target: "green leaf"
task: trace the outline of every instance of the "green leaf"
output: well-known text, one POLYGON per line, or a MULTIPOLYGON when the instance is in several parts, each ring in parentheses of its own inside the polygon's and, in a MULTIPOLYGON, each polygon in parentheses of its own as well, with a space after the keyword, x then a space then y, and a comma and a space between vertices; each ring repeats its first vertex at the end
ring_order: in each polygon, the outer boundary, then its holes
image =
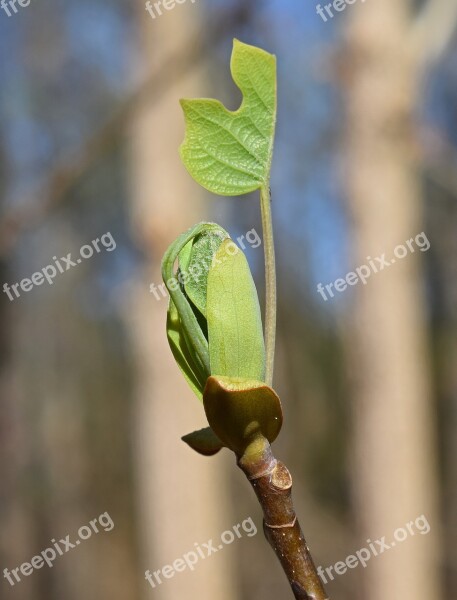
POLYGON ((272 157, 276 115, 276 57, 263 50, 243 43, 235 39, 231 62, 232 77, 244 96, 240 108, 235 111, 228 111, 220 101, 209 99, 181 100, 186 122, 186 137, 180 149, 181 157, 187 169, 194 179, 209 191, 222 195, 242 195, 268 185, 272 157))
POLYGON ((223 241, 214 257, 213 264, 208 275, 206 312, 208 327, 208 339, 210 359, 210 371, 212 375, 234 377, 263 381, 265 374, 265 351, 260 310, 256 288, 245 256, 232 240, 228 239, 223 241))
POLYGON ((203 316, 206 316, 207 292, 207 283, 208 273, 212 264, 213 258, 221 244, 223 240, 229 238, 228 233, 220 227, 220 230, 209 229, 204 231, 193 240, 190 252, 188 249, 189 244, 182 250, 186 253, 184 259, 181 260, 182 251, 179 256, 180 266, 184 276, 184 287, 187 295, 203 316), (181 267, 181 263, 185 264, 185 268, 181 267))
POLYGON ((255 440, 261 436, 267 439, 271 443, 275 440, 281 429, 283 419, 281 404, 279 398, 274 391, 263 382, 225 377, 212 377, 207 380, 203 396, 205 412, 209 423, 218 438, 228 447, 240 455, 244 453, 245 449, 255 440))
POLYGON ((177 363, 192 390, 201 401, 203 391, 208 374, 204 371, 196 360, 189 348, 176 307, 172 300, 170 300, 167 316, 167 336, 170 348, 177 363))
MULTIPOLYGON (((208 342, 190 303, 185 295, 174 271, 174 265, 179 255, 186 245, 202 232, 212 230, 226 232, 216 224, 203 222, 196 225, 178 237, 167 250, 162 260, 162 277, 179 316, 179 334, 183 336, 188 348, 192 350, 191 354, 200 371, 208 377, 210 373, 210 366, 208 342)), ((179 352, 174 356, 184 360, 179 352)), ((183 370, 187 368, 184 364, 180 365, 183 370)))

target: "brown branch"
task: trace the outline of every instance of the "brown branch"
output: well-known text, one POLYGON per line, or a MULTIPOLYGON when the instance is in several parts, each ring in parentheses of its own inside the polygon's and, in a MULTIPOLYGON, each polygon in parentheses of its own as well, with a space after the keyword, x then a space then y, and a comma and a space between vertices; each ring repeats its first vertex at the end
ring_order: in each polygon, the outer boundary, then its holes
POLYGON ((282 566, 297 600, 328 600, 297 518, 292 501, 292 478, 286 466, 273 456, 270 444, 264 439, 260 449, 253 452, 248 449, 243 456, 239 457, 237 464, 245 474, 252 486, 262 507, 264 514, 264 532, 266 538, 275 552, 282 566))

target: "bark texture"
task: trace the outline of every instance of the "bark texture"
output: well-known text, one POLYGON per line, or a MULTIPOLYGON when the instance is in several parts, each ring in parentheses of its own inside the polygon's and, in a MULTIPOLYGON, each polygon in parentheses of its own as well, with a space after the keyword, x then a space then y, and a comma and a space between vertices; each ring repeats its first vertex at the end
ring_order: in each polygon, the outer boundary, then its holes
POLYGON ((292 500, 292 477, 286 466, 274 457, 270 445, 266 442, 262 451, 255 456, 243 455, 238 461, 238 465, 243 471, 251 484, 264 512, 264 530, 265 536, 278 558, 291 585, 296 600, 328 600, 328 599, 318 574, 296 515, 292 500))

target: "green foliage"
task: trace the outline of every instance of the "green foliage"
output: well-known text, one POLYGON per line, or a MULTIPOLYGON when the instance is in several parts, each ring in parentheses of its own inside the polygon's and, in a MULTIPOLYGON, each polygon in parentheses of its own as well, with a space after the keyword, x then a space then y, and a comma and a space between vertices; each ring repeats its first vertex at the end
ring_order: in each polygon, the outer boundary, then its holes
POLYGON ((182 266, 182 252, 179 257, 180 263, 180 268, 184 271, 189 273, 190 275, 185 282, 185 290, 189 298, 198 309, 202 315, 206 317, 207 289, 207 281, 209 269, 213 262, 214 256, 224 240, 229 239, 229 235, 222 228, 219 230, 205 230, 183 249, 188 252, 185 266, 182 266))
POLYGON ((187 244, 204 231, 207 235, 211 231, 219 232, 221 241, 228 233, 217 225, 210 223, 199 223, 181 235, 170 246, 162 259, 162 276, 170 295, 170 302, 167 321, 167 334, 171 349, 179 366, 193 390, 201 398, 204 383, 210 374, 210 363, 207 337, 200 324, 198 312, 185 293, 183 284, 180 280, 180 273, 174 274, 174 264, 184 248, 183 259, 189 261, 187 244))
POLYGON ((170 300, 167 323, 167 335, 174 357, 193 391, 201 399, 206 380, 211 375, 262 380, 265 370, 265 353, 260 310, 256 288, 245 256, 222 228, 213 223, 200 223, 178 238, 165 253, 162 265, 162 275, 170 294, 170 300), (175 274, 174 265, 178 258, 179 270, 175 274))
POLYGON ((258 298, 254 282, 245 256, 232 240, 224 240, 214 256, 213 265, 208 275, 207 317, 211 375, 263 380, 265 373, 265 352, 261 316, 258 298))
POLYGON ((192 389, 203 402, 210 427, 186 435, 182 439, 200 454, 213 455, 225 445, 240 454, 259 441, 274 441, 281 427, 282 413, 279 398, 265 382, 266 376, 270 382, 274 355, 275 300, 274 253, 268 190, 276 119, 276 60, 274 56, 258 48, 234 40, 231 67, 232 76, 244 96, 241 105, 237 111, 229 111, 216 99, 181 100, 186 122, 186 136, 180 150, 183 162, 194 179, 207 189, 221 195, 240 195, 260 189, 266 260, 268 369, 259 303, 256 288, 245 256, 229 237, 228 233, 216 224, 200 223, 178 238, 167 251, 162 262, 162 275, 170 294, 167 324, 167 335, 173 355, 192 389), (173 268, 177 260, 179 267, 176 275, 173 268))
POLYGON ((245 44, 235 39, 231 62, 231 71, 233 79, 243 94, 243 98, 240 108, 235 111, 229 111, 217 100, 209 99, 181 100, 186 122, 186 136, 180 150, 183 162, 194 179, 209 191, 222 195, 242 195, 268 185, 272 157, 276 115, 276 60, 274 56, 256 47, 245 44))
POLYGON ((193 354, 191 348, 191 340, 185 334, 183 326, 178 311, 174 302, 170 299, 167 317, 167 322, 166 326, 169 345, 177 364, 182 372, 192 390, 198 398, 202 399, 202 391, 209 373, 200 366, 197 359, 193 354))

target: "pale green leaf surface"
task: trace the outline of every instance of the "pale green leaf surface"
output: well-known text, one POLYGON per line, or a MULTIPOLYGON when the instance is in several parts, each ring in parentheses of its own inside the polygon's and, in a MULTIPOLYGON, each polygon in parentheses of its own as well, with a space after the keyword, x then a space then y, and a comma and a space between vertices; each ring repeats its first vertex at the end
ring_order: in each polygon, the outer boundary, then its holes
POLYGON ((171 299, 170 300, 167 317, 167 336, 169 345, 177 364, 191 388, 198 398, 202 401, 202 393, 206 381, 207 375, 200 367, 189 350, 176 307, 171 299))
POLYGON ((213 265, 209 272, 207 292, 207 308, 208 337, 210 360, 210 371, 212 375, 264 380, 265 372, 265 351, 260 310, 256 288, 245 256, 232 240, 225 240, 220 246, 214 258, 213 265))
POLYGON ((179 268, 181 272, 187 272, 190 260, 191 253, 194 239, 192 239, 183 247, 178 256, 178 260, 179 268))
POLYGON ((259 48, 245 44, 235 39, 231 62, 231 71, 233 79, 243 94, 243 98, 240 108, 235 111, 228 111, 220 101, 209 99, 181 100, 186 122, 186 137, 180 149, 181 157, 187 169, 194 179, 209 191, 222 195, 242 195, 268 185, 272 156, 276 116, 276 57, 259 48))
MULTIPOLYGON (((212 263, 213 258, 221 244, 223 240, 229 237, 227 232, 221 228, 220 230, 212 230, 204 231, 197 237, 193 241, 192 247, 189 254, 185 259, 186 263, 186 267, 183 272, 185 279, 184 287, 189 298, 201 313, 202 315, 206 316, 207 291, 207 283, 208 273, 212 263)), ((184 249, 187 254, 187 245, 184 249)), ((180 265, 181 263, 181 253, 180 255, 180 265)))

